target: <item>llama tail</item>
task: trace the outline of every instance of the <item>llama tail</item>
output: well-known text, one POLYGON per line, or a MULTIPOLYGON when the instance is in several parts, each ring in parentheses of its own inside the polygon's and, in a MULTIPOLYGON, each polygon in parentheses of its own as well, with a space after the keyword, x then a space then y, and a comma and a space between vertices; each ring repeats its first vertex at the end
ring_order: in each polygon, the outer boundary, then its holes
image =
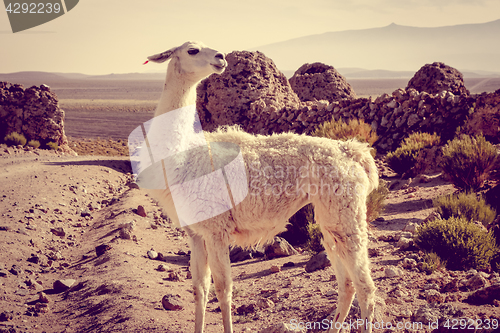
POLYGON ((356 140, 351 140, 346 142, 349 148, 353 159, 361 165, 365 171, 369 181, 369 188, 367 193, 370 193, 379 186, 379 181, 378 170, 373 157, 371 154, 371 149, 367 143, 361 143, 356 140))

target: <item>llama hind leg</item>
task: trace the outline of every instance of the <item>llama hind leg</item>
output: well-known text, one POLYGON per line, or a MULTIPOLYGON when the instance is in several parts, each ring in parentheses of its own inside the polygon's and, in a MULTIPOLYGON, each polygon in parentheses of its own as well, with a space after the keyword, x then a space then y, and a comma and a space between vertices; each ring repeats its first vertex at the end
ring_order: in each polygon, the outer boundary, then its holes
POLYGON ((333 322, 332 328, 328 333, 337 333, 342 327, 346 317, 350 309, 355 292, 355 289, 346 269, 340 260, 340 259, 331 248, 325 246, 328 256, 332 262, 338 284, 338 301, 333 322))
POLYGON ((210 269, 208 263, 207 253, 204 240, 199 235, 194 235, 190 237, 191 243, 190 242, 191 251, 191 260, 190 267, 192 275, 195 300, 195 333, 202 333, 204 328, 205 320, 205 312, 208 299, 209 289, 211 281, 210 269))
POLYGON ((215 236, 209 240, 206 240, 206 247, 208 254, 208 260, 212 274, 216 295, 219 301, 222 315, 224 329, 224 333, 233 333, 231 313, 232 293, 232 286, 231 269, 229 255, 229 244, 215 236))
MULTIPOLYGON (((352 301, 352 297, 355 290, 361 310, 361 318, 357 323, 357 327, 361 328, 361 332, 372 332, 372 326, 374 318, 375 296, 375 286, 370 274, 369 264, 366 243, 359 240, 355 241, 351 238, 357 238, 355 234, 348 237, 342 237, 344 243, 336 243, 337 249, 336 250, 327 245, 325 247, 330 258, 333 258, 333 264, 339 285, 339 303, 335 317, 335 322, 343 323, 348 312, 352 301)), ((337 330, 332 331, 337 333, 337 330)))

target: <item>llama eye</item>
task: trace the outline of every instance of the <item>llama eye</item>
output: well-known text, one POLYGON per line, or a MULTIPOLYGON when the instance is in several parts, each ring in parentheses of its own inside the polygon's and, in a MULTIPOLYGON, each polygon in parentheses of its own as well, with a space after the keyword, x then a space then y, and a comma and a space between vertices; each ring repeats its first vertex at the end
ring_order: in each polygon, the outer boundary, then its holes
POLYGON ((199 51, 198 49, 190 49, 186 52, 189 52, 187 53, 191 55, 195 55, 200 52, 199 51))

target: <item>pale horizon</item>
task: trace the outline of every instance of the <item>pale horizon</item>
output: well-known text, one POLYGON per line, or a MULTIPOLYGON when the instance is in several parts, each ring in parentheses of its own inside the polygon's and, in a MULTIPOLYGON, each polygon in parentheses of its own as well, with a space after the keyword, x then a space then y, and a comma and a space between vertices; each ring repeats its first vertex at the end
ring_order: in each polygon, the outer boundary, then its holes
MULTIPOLYGON (((430 0, 401 2, 397 0, 358 0, 339 3, 323 0, 315 0, 305 3, 301 1, 271 1, 235 2, 220 0, 205 2, 199 0, 190 2, 174 1, 169 3, 147 0, 139 2, 128 0, 84 0, 63 16, 34 28, 13 34, 5 10, 0 13, 0 73, 31 71, 70 73, 80 73, 90 75, 154 72, 162 71, 165 67, 154 64, 142 65, 148 56, 179 45, 188 40, 198 40, 224 53, 236 50, 250 50, 258 47, 301 37, 339 31, 356 30, 384 27, 394 23, 401 26, 420 27, 438 27, 491 22, 500 19, 500 2, 496 0, 446 0, 438 1, 430 0)), ((364 68, 362 59, 368 55, 351 54, 352 62, 347 66, 330 65, 337 67, 355 67, 364 68)), ((292 70, 295 68, 279 68, 283 70, 292 70)), ((388 70, 392 68, 376 68, 388 70)))

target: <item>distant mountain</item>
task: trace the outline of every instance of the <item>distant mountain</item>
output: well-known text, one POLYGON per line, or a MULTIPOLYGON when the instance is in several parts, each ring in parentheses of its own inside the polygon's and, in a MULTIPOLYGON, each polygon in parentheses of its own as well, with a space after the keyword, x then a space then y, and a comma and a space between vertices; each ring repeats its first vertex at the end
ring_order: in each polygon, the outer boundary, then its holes
POLYGON ((165 73, 131 73, 119 74, 97 75, 89 75, 78 73, 56 73, 32 71, 25 71, 27 72, 4 73, 0 73, 0 81, 17 82, 57 82, 71 80, 165 80, 165 73))
POLYGON ((294 71, 305 63, 321 62, 339 68, 347 68, 352 67, 415 72, 425 64, 440 61, 460 70, 469 69, 474 71, 495 72, 500 72, 500 20, 479 24, 469 24, 432 28, 424 28, 404 26, 393 24, 385 27, 359 30, 340 31, 302 37, 263 46, 252 49, 261 51, 276 63, 277 67, 285 71, 294 71))

